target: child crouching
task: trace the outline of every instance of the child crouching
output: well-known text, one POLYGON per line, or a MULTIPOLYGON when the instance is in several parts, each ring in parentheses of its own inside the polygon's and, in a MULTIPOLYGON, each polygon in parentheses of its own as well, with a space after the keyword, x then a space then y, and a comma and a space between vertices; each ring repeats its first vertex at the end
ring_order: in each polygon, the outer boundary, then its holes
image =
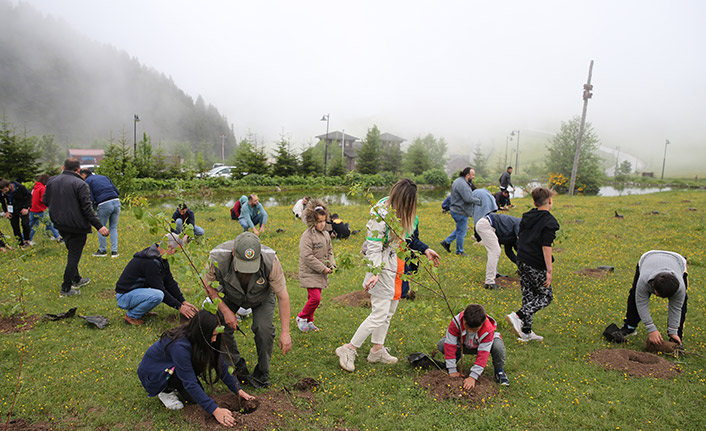
POLYGON ((462 354, 476 354, 476 360, 463 384, 465 391, 474 388, 478 379, 483 372, 489 356, 491 354, 495 373, 495 380, 502 385, 509 385, 509 380, 504 372, 505 358, 505 348, 504 343, 499 332, 496 332, 497 324, 493 318, 487 315, 484 307, 478 304, 470 304, 450 322, 446 335, 438 342, 437 347, 445 356, 446 367, 450 376, 455 377, 462 376, 457 366, 457 362, 461 359, 462 354))
POLYGON ((309 201, 302 215, 302 219, 308 227, 301 236, 299 246, 299 276, 300 286, 307 289, 308 297, 306 304, 296 318, 298 328, 303 332, 320 330, 314 324, 314 313, 321 302, 321 291, 328 286, 328 274, 332 273, 335 263, 330 235, 325 231, 328 211, 323 201, 318 199, 309 201))

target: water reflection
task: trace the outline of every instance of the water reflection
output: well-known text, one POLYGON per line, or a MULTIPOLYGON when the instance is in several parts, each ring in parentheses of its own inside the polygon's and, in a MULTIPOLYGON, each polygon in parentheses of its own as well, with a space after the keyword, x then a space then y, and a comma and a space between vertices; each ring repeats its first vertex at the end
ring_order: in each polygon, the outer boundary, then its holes
MULTIPOLYGON (((150 204, 154 207, 158 207, 173 210, 179 202, 185 201, 189 205, 199 205, 213 207, 232 207, 239 195, 221 191, 212 194, 203 198, 198 196, 190 195, 186 199, 176 198, 150 198, 150 204)), ((300 192, 272 192, 259 192, 260 201, 265 207, 284 206, 293 206, 304 194, 300 192)), ((599 196, 622 196, 636 194, 644 194, 673 190, 669 187, 658 188, 654 187, 634 187, 618 188, 611 186, 600 187, 599 196)), ((337 206, 358 205, 366 203, 362 196, 352 197, 343 192, 329 192, 321 196, 311 195, 315 197, 322 198, 333 207, 337 206)), ((449 193, 449 189, 421 189, 418 194, 420 203, 441 202, 449 193)), ((529 183, 526 188, 517 187, 510 198, 522 198, 531 188, 543 186, 539 183, 529 183)), ((373 192, 374 200, 380 199, 385 196, 387 191, 373 192)))

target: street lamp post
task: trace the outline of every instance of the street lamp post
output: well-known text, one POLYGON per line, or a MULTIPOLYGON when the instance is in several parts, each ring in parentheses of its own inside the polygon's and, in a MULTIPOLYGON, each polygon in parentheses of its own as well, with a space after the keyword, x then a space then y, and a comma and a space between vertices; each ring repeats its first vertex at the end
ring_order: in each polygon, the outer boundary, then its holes
POLYGON ((136 114, 134 114, 134 156, 136 156, 136 123, 140 121, 140 119, 138 115, 136 114))
POLYGON ((512 130, 510 136, 514 136, 516 132, 517 135, 516 152, 515 156, 516 158, 514 169, 514 173, 519 174, 519 152, 520 134, 520 130, 512 130))
POLYGON ((507 166, 508 154, 508 144, 510 137, 508 136, 506 136, 506 150, 505 155, 504 168, 508 167, 507 166))
POLYGON ((666 140, 664 149, 664 153, 662 170, 661 179, 664 179, 664 173, 666 161, 666 157, 667 145, 671 144, 670 143, 669 140, 666 140))
POLYGON ((322 116, 321 121, 326 121, 327 125, 326 132, 325 148, 324 165, 324 176, 326 176, 327 172, 327 158, 329 139, 329 114, 326 114, 322 116))

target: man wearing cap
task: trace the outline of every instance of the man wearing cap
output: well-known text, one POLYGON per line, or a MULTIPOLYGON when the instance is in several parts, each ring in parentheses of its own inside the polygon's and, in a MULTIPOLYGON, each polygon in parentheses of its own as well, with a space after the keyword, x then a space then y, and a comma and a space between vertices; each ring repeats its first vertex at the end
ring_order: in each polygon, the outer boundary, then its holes
POLYGON ((193 317, 199 309, 186 301, 171 273, 169 263, 165 257, 172 255, 178 251, 184 246, 187 236, 180 238, 177 234, 169 233, 164 237, 162 241, 134 254, 133 259, 128 263, 116 284, 116 296, 118 307, 126 311, 125 322, 132 325, 142 325, 146 323, 141 319, 145 315, 152 315, 157 314, 150 311, 162 302, 176 309, 187 318, 193 317))
POLYGON ((279 346, 285 355, 291 348, 290 323, 290 302, 283 270, 274 250, 261 244, 259 237, 250 232, 242 232, 236 239, 220 244, 210 252, 207 274, 203 279, 207 293, 212 300, 219 298, 219 292, 223 294, 222 300, 218 304, 219 311, 226 325, 223 340, 227 349, 226 360, 229 364, 234 365, 239 378, 243 383, 256 387, 264 387, 269 385, 269 368, 276 330, 273 323, 275 303, 275 297, 278 305, 281 324, 279 346), (258 356, 258 363, 251 376, 248 371, 246 362, 240 355, 234 336, 234 331, 238 327, 235 313, 240 307, 252 308, 252 325, 258 356), (218 289, 211 287, 212 282, 218 282, 218 289))

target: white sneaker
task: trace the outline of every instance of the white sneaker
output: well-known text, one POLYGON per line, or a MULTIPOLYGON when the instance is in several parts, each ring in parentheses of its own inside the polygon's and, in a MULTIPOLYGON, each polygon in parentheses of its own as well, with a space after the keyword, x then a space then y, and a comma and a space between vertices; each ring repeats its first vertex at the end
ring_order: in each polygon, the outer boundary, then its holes
POLYGON ((308 322, 308 330, 311 331, 320 331, 320 328, 316 326, 315 325, 313 322, 308 322))
POLYGON ((171 392, 161 392, 157 395, 160 400, 165 406, 167 409, 174 410, 183 409, 184 405, 179 399, 175 390, 171 392))
POLYGON ((252 308, 245 308, 241 307, 237 310, 237 314, 243 317, 245 317, 249 316, 252 312, 252 308))
POLYGON ((307 319, 303 319, 298 316, 296 318, 296 322, 299 330, 303 332, 306 332, 310 330, 309 325, 307 319))
POLYGON ((513 333, 519 337, 523 337, 522 326, 522 322, 518 315, 514 312, 513 312, 505 316, 505 319, 508 323, 513 333))
POLYGON ((523 342, 536 341, 540 341, 540 342, 544 340, 544 337, 537 335, 532 330, 529 334, 521 333, 522 334, 518 337, 518 341, 523 342))
POLYGON ((398 358, 393 356, 389 354, 389 347, 384 347, 374 352, 372 348, 367 358, 367 362, 373 363, 380 362, 384 364, 393 364, 398 362, 398 358))
POLYGON ((340 346, 335 350, 335 354, 339 357, 339 363, 342 368, 347 371, 352 372, 356 369, 354 363, 357 355, 357 351, 353 349, 348 348, 344 346, 340 346))

